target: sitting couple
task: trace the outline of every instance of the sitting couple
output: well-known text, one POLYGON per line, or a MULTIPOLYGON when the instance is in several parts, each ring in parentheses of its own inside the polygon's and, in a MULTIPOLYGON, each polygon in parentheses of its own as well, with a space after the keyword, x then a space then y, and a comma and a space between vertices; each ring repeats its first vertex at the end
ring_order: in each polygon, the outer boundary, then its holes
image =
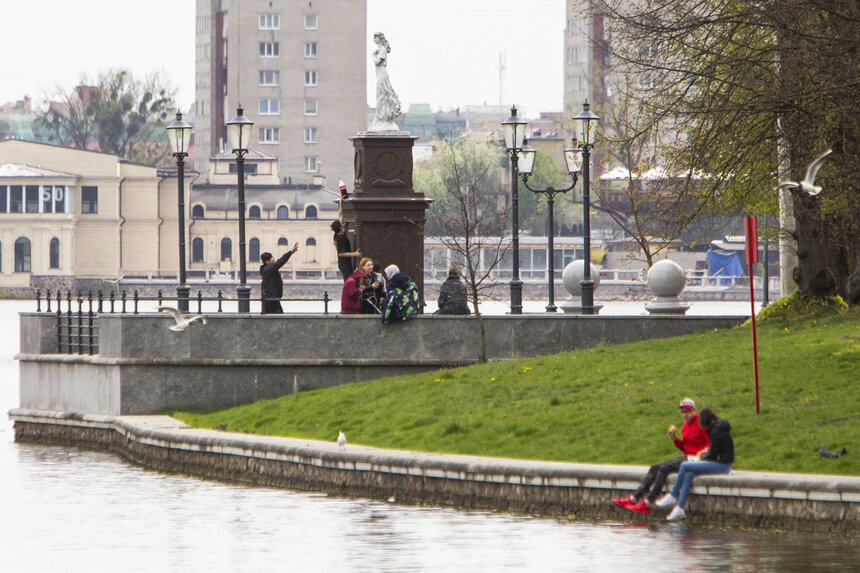
POLYGON ((678 406, 684 421, 679 439, 674 425, 669 427, 668 436, 684 455, 652 465, 637 490, 627 498, 617 498, 610 500, 615 504, 634 513, 648 514, 651 507, 665 508, 676 505, 666 519, 673 521, 686 517, 684 507, 691 488, 693 477, 704 474, 726 474, 730 472, 734 457, 734 446, 729 422, 718 418, 710 408, 704 408, 697 414, 694 401, 686 397, 678 406), (679 473, 671 492, 658 501, 668 475, 675 472, 679 473))

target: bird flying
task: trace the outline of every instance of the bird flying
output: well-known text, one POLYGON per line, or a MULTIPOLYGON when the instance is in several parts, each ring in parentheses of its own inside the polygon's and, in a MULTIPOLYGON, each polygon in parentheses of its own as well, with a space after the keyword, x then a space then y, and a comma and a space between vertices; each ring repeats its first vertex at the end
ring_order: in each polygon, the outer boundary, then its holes
POLYGON ((169 330, 176 332, 184 331, 189 326, 193 323, 198 321, 202 324, 207 324, 207 320, 204 315, 194 315, 187 318, 183 317, 181 313, 177 309, 170 307, 160 306, 157 310, 164 313, 168 313, 172 315, 175 321, 174 325, 169 326, 169 330))
POLYGON ((787 181, 780 184, 777 188, 795 188, 799 187, 801 191, 805 192, 813 197, 822 191, 822 186, 814 186, 814 180, 818 172, 828 155, 832 153, 832 149, 829 149, 814 160, 807 168, 804 179, 799 182, 787 181))
POLYGON ((347 441, 346 437, 343 431, 341 430, 338 435, 337 442, 338 445, 341 450, 344 450, 346 445, 347 441))

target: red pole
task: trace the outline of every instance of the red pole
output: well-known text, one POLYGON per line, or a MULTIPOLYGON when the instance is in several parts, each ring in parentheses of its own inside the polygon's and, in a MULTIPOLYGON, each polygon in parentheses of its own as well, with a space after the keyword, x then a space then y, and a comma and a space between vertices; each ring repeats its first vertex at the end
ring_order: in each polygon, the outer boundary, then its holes
POLYGON ((760 412, 759 389, 759 382, 757 356, 756 317, 754 299, 754 281, 753 266, 758 260, 757 231, 756 216, 748 216, 745 218, 746 252, 746 260, 748 268, 748 272, 750 292, 752 336, 753 361, 754 367, 755 401, 755 409, 757 416, 760 412))

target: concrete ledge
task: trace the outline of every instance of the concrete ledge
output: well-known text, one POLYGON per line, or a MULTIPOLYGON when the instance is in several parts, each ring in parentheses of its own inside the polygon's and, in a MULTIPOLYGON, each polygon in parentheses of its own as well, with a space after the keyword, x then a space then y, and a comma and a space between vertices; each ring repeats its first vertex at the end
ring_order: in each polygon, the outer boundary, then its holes
MULTIPOLYGON (((388 499, 409 503, 428 503, 533 514, 628 519, 633 516, 609 503, 609 498, 629 494, 638 484, 648 467, 564 463, 401 451, 349 445, 342 451, 332 442, 228 433, 191 428, 167 416, 114 416, 18 409, 8 413, 15 424, 16 441, 79 445, 115 451, 140 464, 153 469, 265 485, 388 499)), ((697 477, 687 508, 688 521, 804 529, 832 530, 854 533, 860 531, 860 477, 737 471, 733 474, 697 477)), ((651 519, 662 519, 662 512, 651 519)))

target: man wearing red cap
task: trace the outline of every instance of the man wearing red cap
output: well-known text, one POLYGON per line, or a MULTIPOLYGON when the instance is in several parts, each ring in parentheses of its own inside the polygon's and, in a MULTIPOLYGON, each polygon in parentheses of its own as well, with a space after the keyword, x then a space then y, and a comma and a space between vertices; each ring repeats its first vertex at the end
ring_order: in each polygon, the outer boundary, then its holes
POLYGON ((684 420, 681 430, 681 438, 678 439, 675 425, 670 425, 667 434, 677 448, 682 451, 684 455, 680 457, 660 462, 652 465, 637 490, 627 498, 615 498, 610 501, 623 508, 636 513, 647 514, 662 492, 668 475, 672 473, 677 473, 681 464, 689 459, 697 459, 708 446, 708 435, 699 425, 695 404, 692 399, 686 398, 679 403, 679 409, 684 420))

